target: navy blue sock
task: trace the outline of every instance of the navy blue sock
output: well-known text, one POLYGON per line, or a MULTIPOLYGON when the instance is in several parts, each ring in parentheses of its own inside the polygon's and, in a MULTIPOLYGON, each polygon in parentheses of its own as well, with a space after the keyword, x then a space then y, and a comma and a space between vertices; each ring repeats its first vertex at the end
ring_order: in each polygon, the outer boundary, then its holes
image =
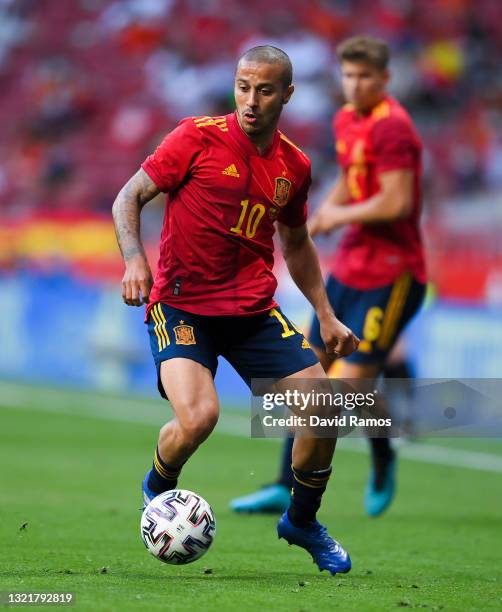
POLYGON ((312 471, 301 471, 292 466, 295 481, 293 486, 293 490, 291 500, 291 504, 288 510, 288 516, 293 525, 297 527, 304 527, 316 520, 316 514, 320 507, 322 496, 325 491, 332 471, 331 467, 322 470, 312 471))
POLYGON ((288 489, 292 489, 295 481, 292 469, 292 452, 294 439, 293 437, 289 437, 284 440, 282 455, 281 460, 280 473, 278 483, 283 485, 287 487, 288 489))
POLYGON ((393 456, 393 452, 388 438, 369 438, 373 461, 379 463, 383 462, 385 463, 389 461, 393 456))
POLYGON ((152 468, 149 475, 148 484, 149 489, 154 493, 159 494, 172 489, 176 488, 182 466, 175 467, 167 465, 160 456, 158 449, 158 447, 155 452, 152 468))
POLYGON ((393 459, 395 454, 388 438, 369 438, 371 449, 373 467, 375 472, 375 489, 378 491, 383 488, 385 481, 385 477, 389 463, 393 459))

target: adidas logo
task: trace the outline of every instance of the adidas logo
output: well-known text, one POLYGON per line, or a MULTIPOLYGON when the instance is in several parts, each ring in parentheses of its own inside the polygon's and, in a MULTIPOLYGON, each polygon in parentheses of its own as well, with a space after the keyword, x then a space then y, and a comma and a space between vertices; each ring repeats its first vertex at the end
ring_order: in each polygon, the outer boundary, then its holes
POLYGON ((240 175, 235 165, 236 164, 232 164, 226 168, 222 171, 222 174, 238 178, 240 177, 240 175))

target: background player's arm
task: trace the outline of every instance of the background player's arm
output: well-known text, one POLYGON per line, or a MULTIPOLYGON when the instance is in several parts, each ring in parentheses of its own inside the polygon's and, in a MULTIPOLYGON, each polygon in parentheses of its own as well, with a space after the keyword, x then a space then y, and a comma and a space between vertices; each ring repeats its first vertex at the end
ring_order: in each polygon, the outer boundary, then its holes
POLYGON ((312 236, 319 232, 319 223, 323 220, 326 215, 329 215, 329 210, 334 206, 342 206, 348 204, 350 201, 350 193, 344 173, 341 171, 332 187, 313 215, 309 218, 308 225, 309 231, 312 236))
POLYGON ((385 172, 379 174, 380 191, 369 199, 354 206, 346 206, 334 205, 323 209, 316 220, 315 231, 310 233, 328 233, 343 225, 353 223, 369 224, 390 222, 405 218, 411 213, 413 206, 413 171, 406 169, 398 169, 385 172))
POLYGON ((326 351, 331 354, 335 353, 339 356, 346 356, 353 352, 357 347, 359 341, 353 333, 337 319, 327 297, 321 272, 317 252, 305 225, 293 228, 278 222, 278 230, 283 254, 290 274, 297 286, 313 306, 319 319, 321 327, 321 335, 326 346, 326 351))
POLYGON ((347 204, 351 201, 350 193, 345 175, 342 171, 341 171, 332 187, 318 209, 327 208, 334 205, 342 205, 347 204))
POLYGON ((161 191, 144 170, 140 169, 126 184, 121 190, 114 202, 112 210, 117 240, 125 263, 126 268, 122 283, 122 296, 125 303, 129 305, 139 306, 143 303, 147 303, 153 282, 152 275, 140 236, 140 216, 143 206, 161 191))

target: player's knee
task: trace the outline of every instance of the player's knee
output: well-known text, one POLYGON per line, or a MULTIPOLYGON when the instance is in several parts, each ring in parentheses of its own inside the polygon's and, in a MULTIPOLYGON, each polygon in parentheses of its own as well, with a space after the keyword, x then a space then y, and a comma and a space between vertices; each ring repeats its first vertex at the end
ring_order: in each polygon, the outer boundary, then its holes
POLYGON ((188 444, 192 444, 197 446, 207 438, 213 430, 217 423, 219 414, 217 404, 210 402, 203 402, 194 407, 183 415, 182 419, 178 417, 184 439, 188 444))
POLYGON ((181 424, 181 431, 184 444, 187 448, 197 447, 210 435, 214 428, 216 423, 210 419, 202 418, 192 419, 181 424))

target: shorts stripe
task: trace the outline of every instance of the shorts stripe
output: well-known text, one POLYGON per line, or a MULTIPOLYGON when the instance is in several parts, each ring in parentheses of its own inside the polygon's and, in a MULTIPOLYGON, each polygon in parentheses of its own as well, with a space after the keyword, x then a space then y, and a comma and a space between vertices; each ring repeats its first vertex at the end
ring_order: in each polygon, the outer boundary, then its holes
POLYGON ((159 352, 165 348, 170 344, 170 340, 167 332, 166 325, 166 320, 164 314, 160 305, 160 303, 156 303, 153 307, 151 311, 152 316, 155 322, 154 331, 156 335, 158 343, 158 348, 159 352))
POLYGON ((161 321, 161 325, 160 330, 166 341, 166 346, 170 344, 170 340, 167 329, 167 321, 166 319, 160 303, 158 303, 158 307, 157 311, 161 321))
POLYGON ((157 303, 157 312, 159 316, 160 322, 161 320, 161 325, 160 329, 161 333, 165 338, 166 342, 166 346, 170 344, 170 341, 169 336, 167 330, 167 322, 163 311, 160 303, 157 303))
POLYGON ((157 338, 158 348, 159 353, 163 348, 164 339, 161 336, 159 330, 160 323, 159 322, 155 310, 156 306, 155 304, 151 311, 151 315, 155 323, 154 327, 154 331, 157 338))
POLYGON ((400 277, 395 283, 392 289, 388 304, 386 308, 381 333, 377 343, 378 348, 382 350, 386 349, 390 344, 395 334, 398 325, 401 319, 403 311, 412 283, 412 275, 407 272, 400 277))

